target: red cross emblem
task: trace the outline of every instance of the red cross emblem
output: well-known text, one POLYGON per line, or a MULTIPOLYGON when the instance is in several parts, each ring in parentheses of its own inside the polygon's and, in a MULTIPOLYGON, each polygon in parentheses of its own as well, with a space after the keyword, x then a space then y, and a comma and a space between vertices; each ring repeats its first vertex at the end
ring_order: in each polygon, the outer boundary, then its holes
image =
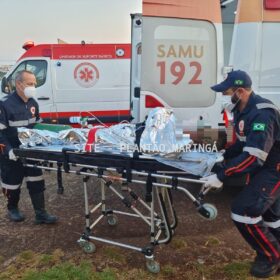
POLYGON ((80 86, 88 88, 94 86, 99 79, 99 72, 96 66, 90 63, 87 62, 77 65, 74 71, 74 78, 76 81, 80 86))

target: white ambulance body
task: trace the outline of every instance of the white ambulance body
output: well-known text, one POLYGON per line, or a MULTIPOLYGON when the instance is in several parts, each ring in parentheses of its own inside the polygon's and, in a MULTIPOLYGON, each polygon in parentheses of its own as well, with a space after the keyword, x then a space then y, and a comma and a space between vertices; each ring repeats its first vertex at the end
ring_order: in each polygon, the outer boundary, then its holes
POLYGON ((239 0, 238 3, 231 48, 229 64, 234 69, 241 69, 247 71, 253 79, 253 88, 255 92, 272 101, 280 108, 280 0, 239 0))
POLYGON ((101 122, 108 123, 116 123, 130 118, 129 91, 130 83, 129 79, 130 75, 130 65, 131 49, 130 44, 50 44, 34 46, 31 41, 23 46, 27 50, 2 80, 2 94, 15 90, 15 78, 18 71, 26 69, 32 71, 36 76, 38 85, 37 90, 37 100, 39 103, 41 115, 45 122, 65 124, 69 124, 71 117, 79 116, 86 117, 90 117, 90 123, 99 123, 94 117, 97 117, 101 122))
POLYGON ((192 127, 196 128, 198 123, 213 128, 218 128, 218 124, 222 122, 221 107, 221 95, 213 92, 210 87, 223 79, 222 71, 223 65, 223 51, 221 9, 219 0, 143 0, 143 16, 137 14, 132 16, 132 69, 140 69, 131 73, 131 96, 132 104, 131 111, 135 121, 143 120, 151 108, 161 106, 174 109, 175 114, 183 129, 187 131, 192 127))

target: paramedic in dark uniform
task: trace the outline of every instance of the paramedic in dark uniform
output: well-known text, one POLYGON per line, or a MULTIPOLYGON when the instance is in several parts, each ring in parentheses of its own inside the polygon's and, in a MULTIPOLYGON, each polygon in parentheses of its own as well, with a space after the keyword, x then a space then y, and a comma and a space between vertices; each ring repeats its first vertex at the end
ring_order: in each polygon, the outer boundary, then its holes
POLYGON ((270 101, 254 93, 251 88, 252 82, 248 74, 240 70, 230 72, 224 81, 212 87, 215 92, 222 92, 224 96, 231 96, 231 100, 233 104, 234 125, 237 138, 236 142, 225 151, 224 156, 225 161, 219 169, 214 172, 217 174, 202 178, 207 181, 206 185, 218 188, 222 187, 224 181, 227 177, 236 176, 243 174, 247 175, 247 184, 234 200, 232 206, 232 219, 241 234, 249 244, 256 252, 256 257, 251 268, 251 274, 256 277, 269 277, 275 274, 280 266, 280 148, 280 114, 279 109, 270 101))
POLYGON ((25 70, 18 73, 15 80, 16 87, 16 91, 0 102, 0 141, 1 153, 0 157, 1 173, 1 183, 3 192, 7 200, 8 216, 10 220, 17 222, 23 221, 25 218, 18 208, 20 196, 20 188, 24 178, 26 182, 35 213, 35 223, 39 224, 43 223, 50 224, 57 222, 57 217, 48 214, 45 209, 44 191, 45 187, 44 181, 41 170, 32 168, 23 167, 21 161, 14 155, 13 148, 18 148, 20 144, 17 132, 17 127, 23 127, 32 128, 35 123, 40 122, 38 103, 34 100, 36 89, 36 79, 33 73, 25 70))

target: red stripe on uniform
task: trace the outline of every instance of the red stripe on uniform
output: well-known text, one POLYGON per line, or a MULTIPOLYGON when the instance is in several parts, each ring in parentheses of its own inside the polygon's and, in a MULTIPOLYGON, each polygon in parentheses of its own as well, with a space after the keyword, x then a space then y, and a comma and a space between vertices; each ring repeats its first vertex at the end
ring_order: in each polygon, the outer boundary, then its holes
POLYGON ((225 175, 229 176, 230 175, 234 172, 242 171, 243 170, 248 166, 253 163, 254 160, 255 162, 256 157, 254 156, 250 156, 238 165, 230 168, 225 171, 225 175))
POLYGON ((270 248, 277 259, 279 258, 279 254, 272 244, 271 243, 266 237, 261 230, 257 225, 254 225, 254 227, 255 227, 257 231, 260 235, 263 240, 269 247, 270 248))
POLYGON ((272 195, 273 194, 276 192, 280 185, 280 180, 275 186, 271 192, 270 194, 272 195))
POLYGON ((259 241, 252 231, 250 227, 246 224, 246 228, 249 233, 258 244, 262 249, 265 254, 269 259, 271 261, 272 261, 272 257, 271 255, 264 247, 259 241))
POLYGON ((243 170, 252 164, 256 159, 256 157, 253 157, 251 161, 241 168, 237 169, 236 172, 239 172, 243 170))
POLYGON ((225 173, 227 176, 227 173, 232 171, 237 168, 238 168, 244 164, 245 164, 249 161, 252 156, 250 156, 242 162, 237 166, 232 167, 226 170, 225 173))

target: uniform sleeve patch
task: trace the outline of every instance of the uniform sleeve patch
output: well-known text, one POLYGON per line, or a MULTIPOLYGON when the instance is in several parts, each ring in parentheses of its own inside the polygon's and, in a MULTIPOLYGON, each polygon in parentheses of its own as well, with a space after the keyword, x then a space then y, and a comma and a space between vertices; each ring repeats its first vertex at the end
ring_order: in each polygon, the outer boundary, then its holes
POLYGON ((264 131, 266 126, 266 124, 262 123, 253 123, 253 131, 264 131))

